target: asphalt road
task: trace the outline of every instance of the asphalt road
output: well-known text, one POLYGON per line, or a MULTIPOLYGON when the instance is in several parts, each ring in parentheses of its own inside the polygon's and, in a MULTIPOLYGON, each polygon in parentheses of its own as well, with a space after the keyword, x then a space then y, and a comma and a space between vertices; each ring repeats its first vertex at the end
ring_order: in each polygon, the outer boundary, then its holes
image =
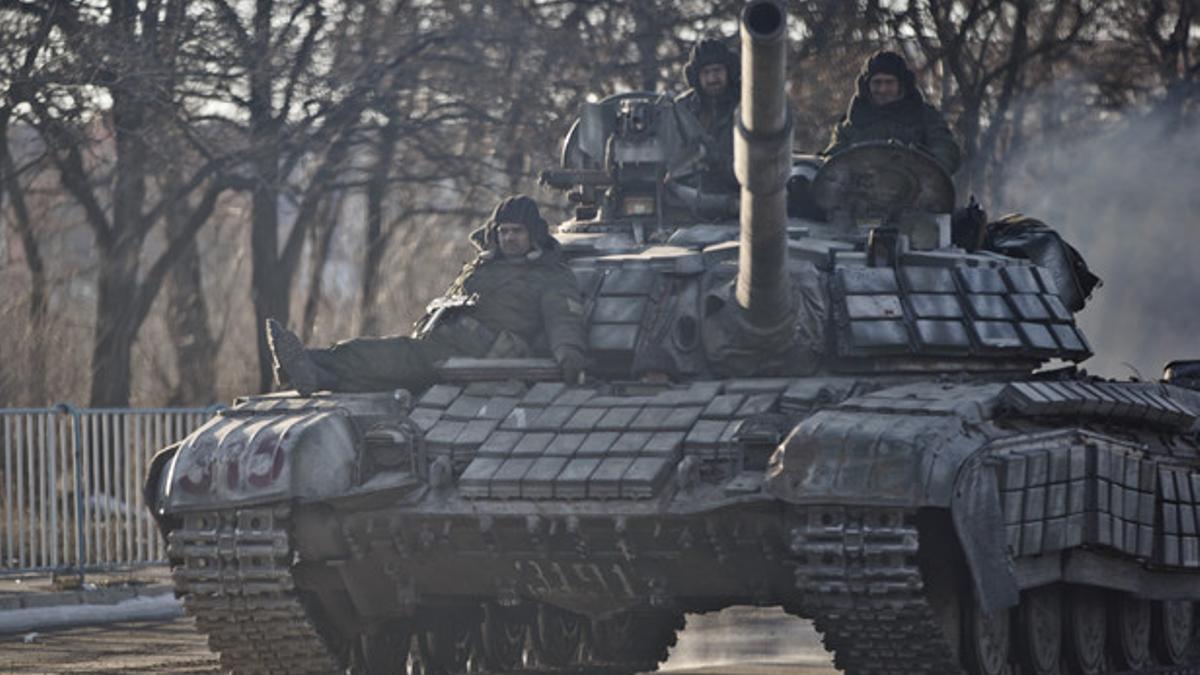
MULTIPOLYGON (((191 618, 165 622, 135 622, 76 628, 27 636, 13 635, 0 637, 0 672, 26 674, 135 673, 210 674, 221 672, 216 657, 208 651, 204 638, 196 632, 191 618)), ((712 615, 692 616, 663 671, 696 675, 833 675, 837 674, 808 623, 788 617, 778 611, 736 608, 712 615)))

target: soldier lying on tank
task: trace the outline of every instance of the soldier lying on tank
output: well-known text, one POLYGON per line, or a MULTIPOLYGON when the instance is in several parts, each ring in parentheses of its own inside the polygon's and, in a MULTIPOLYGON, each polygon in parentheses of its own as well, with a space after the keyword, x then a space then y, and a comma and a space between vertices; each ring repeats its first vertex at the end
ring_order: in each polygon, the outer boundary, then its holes
POLYGON ((733 171, 733 135, 734 115, 740 96, 739 74, 740 68, 737 54, 730 50, 723 41, 715 38, 704 38, 692 46, 684 71, 689 89, 676 98, 674 107, 679 127, 689 152, 698 155, 704 168, 699 172, 699 184, 692 186, 709 193, 732 193, 738 191, 739 186, 733 171))
POLYGON ((501 200, 486 223, 469 235, 479 252, 417 325, 414 337, 400 336, 355 338, 321 349, 305 349, 298 337, 272 319, 267 319, 268 337, 274 359, 276 381, 307 395, 321 388, 336 391, 379 391, 400 388, 419 390, 437 382, 435 363, 454 356, 503 358, 524 358, 548 351, 558 361, 565 381, 577 382, 585 364, 581 296, 575 276, 561 259, 561 250, 532 198, 521 195, 501 200))
POLYGON ((879 51, 867 60, 857 80, 857 91, 852 99, 845 117, 833 128, 830 144, 820 154, 831 155, 852 145, 866 141, 893 140, 916 147, 930 154, 952 175, 957 169, 961 159, 961 151, 942 115, 926 101, 916 85, 915 76, 901 55, 890 51, 879 51))

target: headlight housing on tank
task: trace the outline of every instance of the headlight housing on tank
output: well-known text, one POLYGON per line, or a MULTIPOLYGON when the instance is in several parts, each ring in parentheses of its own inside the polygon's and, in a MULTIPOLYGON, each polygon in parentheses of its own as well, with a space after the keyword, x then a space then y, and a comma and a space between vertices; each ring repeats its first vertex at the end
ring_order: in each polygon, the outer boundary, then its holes
POLYGON ((365 434, 365 449, 362 476, 365 479, 379 472, 396 471, 411 472, 415 471, 416 449, 416 439, 418 435, 412 425, 402 422, 385 422, 370 428, 365 434))

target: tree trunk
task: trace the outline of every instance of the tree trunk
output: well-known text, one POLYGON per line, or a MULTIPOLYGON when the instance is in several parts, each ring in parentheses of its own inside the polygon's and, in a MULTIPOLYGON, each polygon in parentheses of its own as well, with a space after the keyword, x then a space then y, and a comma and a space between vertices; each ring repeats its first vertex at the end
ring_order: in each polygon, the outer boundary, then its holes
POLYGON ((255 325, 259 358, 259 391, 271 391, 273 380, 270 352, 266 341, 265 320, 272 317, 288 325, 290 272, 280 269, 278 200, 280 173, 280 122, 274 118, 273 89, 274 82, 270 54, 272 3, 266 0, 258 0, 254 19, 254 41, 249 86, 250 142, 256 150, 253 161, 255 185, 252 196, 251 237, 252 285, 251 294, 255 312, 255 325))
POLYGON ((1172 139, 1184 127, 1185 111, 1189 102, 1189 88, 1198 86, 1183 79, 1171 79, 1166 84, 1164 97, 1152 108, 1150 117, 1161 125, 1161 133, 1163 138, 1172 139))
MULTIPOLYGON (((169 405, 209 405, 216 399, 216 367, 217 345, 209 325, 207 305, 202 286, 202 267, 197 245, 193 238, 177 263, 172 267, 167 279, 167 294, 166 321, 168 333, 174 346, 179 380, 169 398, 169 405)), ((171 209, 167 216, 167 226, 170 239, 180 236, 188 221, 184 209, 171 209)), ((164 188, 173 191, 179 183, 177 171, 171 169, 164 188)))
POLYGON ((13 216, 13 222, 20 238, 23 251, 23 259, 30 275, 30 288, 28 302, 28 331, 22 338, 21 344, 27 346, 28 372, 30 376, 23 384, 25 399, 32 405, 49 405, 47 379, 47 341, 43 338, 48 307, 47 286, 45 267, 33 229, 24 196, 24 190, 17 177, 17 168, 9 146, 9 132, 10 110, 6 109, 0 113, 0 177, 0 190, 8 194, 13 216))
POLYGON ((376 296, 383 258, 385 253, 383 228, 384 216, 384 201, 388 193, 389 177, 399 137, 398 110, 388 109, 388 122, 381 130, 376 149, 376 159, 366 190, 367 224, 366 233, 366 249, 363 269, 360 302, 360 335, 378 335, 380 324, 379 308, 376 296))
POLYGON ((979 194, 980 187, 979 183, 980 169, 984 163, 979 156, 980 114, 981 103, 977 99, 964 97, 964 109, 957 122, 957 129, 962 140, 964 161, 957 176, 958 192, 963 195, 979 194))
POLYGON ((97 310, 92 359, 92 375, 89 404, 93 407, 129 407, 131 392, 131 354, 139 323, 132 315, 130 300, 136 294, 137 276, 137 247, 120 246, 110 250, 101 249, 99 276, 97 287, 97 310))
POLYGON ((662 27, 658 20, 659 7, 634 4, 632 10, 636 27, 634 39, 638 54, 639 87, 644 91, 654 92, 658 90, 658 85, 660 66, 657 51, 659 41, 663 32, 662 27))
POLYGON ((265 320, 273 317, 287 326, 289 318, 289 306, 287 288, 287 273, 279 269, 280 263, 278 252, 277 159, 274 152, 266 152, 257 162, 257 176, 259 183, 253 194, 252 205, 251 257, 252 261, 252 300, 254 305, 259 356, 259 391, 270 391, 273 383, 270 352, 266 341, 265 320))
POLYGON ((144 317, 135 314, 131 301, 137 296, 139 256, 143 239, 141 227, 146 193, 146 118, 148 102, 137 92, 138 84, 131 81, 124 87, 112 89, 116 155, 112 201, 111 237, 99 245, 100 256, 96 325, 94 339, 90 404, 94 407, 126 407, 130 404, 132 346, 144 317))
POLYGON ((340 191, 326 196, 319 208, 320 214, 317 218, 316 227, 312 229, 311 265, 310 274, 300 329, 301 340, 307 343, 311 340, 319 307, 324 275, 331 251, 333 236, 336 230, 342 207, 342 195, 340 191))

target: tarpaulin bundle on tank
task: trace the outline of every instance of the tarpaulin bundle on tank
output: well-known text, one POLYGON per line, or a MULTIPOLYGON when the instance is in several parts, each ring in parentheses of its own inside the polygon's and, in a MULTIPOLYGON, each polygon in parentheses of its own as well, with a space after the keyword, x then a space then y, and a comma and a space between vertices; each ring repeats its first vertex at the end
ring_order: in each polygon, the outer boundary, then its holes
POLYGON ((988 224, 983 248, 1012 257, 1028 259, 1051 270, 1057 282, 1060 297, 1071 311, 1076 312, 1083 308, 1092 291, 1102 283, 1101 279, 1091 272, 1081 254, 1073 247, 1065 242, 1060 234, 1041 221, 1021 214, 1011 214, 988 224))

